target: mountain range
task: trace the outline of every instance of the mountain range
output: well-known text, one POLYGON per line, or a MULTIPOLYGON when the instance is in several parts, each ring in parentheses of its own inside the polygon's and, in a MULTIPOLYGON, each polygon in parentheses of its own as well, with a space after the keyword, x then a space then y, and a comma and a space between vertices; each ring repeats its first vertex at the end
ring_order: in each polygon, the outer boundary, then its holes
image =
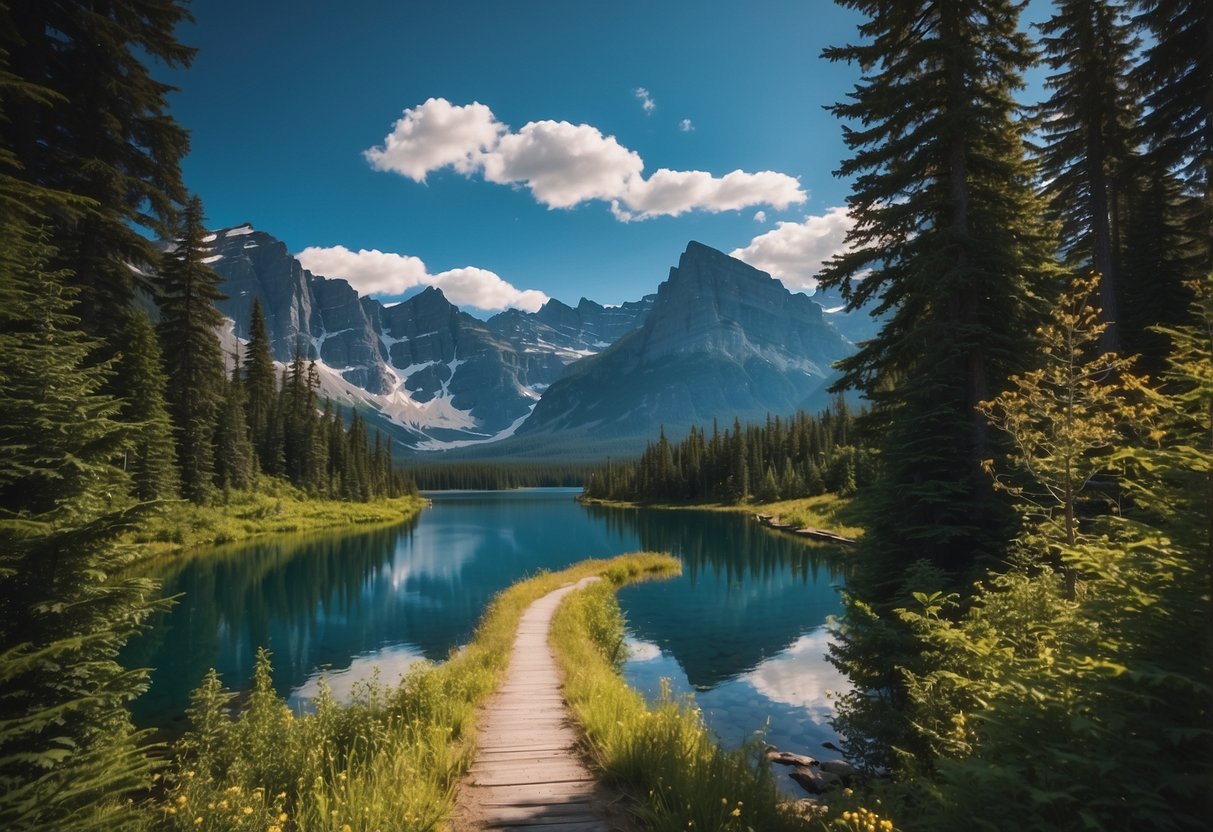
POLYGON ((260 299, 275 360, 286 363, 298 352, 317 362, 323 395, 360 412, 412 452, 463 450, 457 456, 574 456, 595 446, 620 453, 638 448, 662 426, 675 430, 714 419, 756 418, 826 405, 832 363, 855 349, 843 331, 861 332, 865 322, 789 290, 765 273, 700 243, 691 242, 656 293, 612 308, 584 298, 573 308, 553 298, 535 313, 509 309, 483 321, 457 308, 434 286, 394 305, 359 295, 346 280, 312 275, 272 236, 247 224, 210 233, 208 264, 224 278, 220 311, 231 320, 227 349, 247 339, 253 298, 260 299))

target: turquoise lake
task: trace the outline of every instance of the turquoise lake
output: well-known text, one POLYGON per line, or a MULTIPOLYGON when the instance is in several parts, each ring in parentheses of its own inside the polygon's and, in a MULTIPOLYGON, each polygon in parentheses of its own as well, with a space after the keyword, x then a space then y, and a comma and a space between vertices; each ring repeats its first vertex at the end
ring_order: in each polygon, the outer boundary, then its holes
POLYGON ((134 704, 138 722, 174 731, 182 729, 189 693, 212 666, 234 690, 246 686, 258 645, 272 649, 276 688, 296 706, 305 707, 323 674, 340 697, 375 671, 390 682, 420 658, 438 661, 467 640, 491 595, 542 568, 555 570, 578 560, 644 549, 671 552, 683 559, 681 577, 624 588, 618 596, 629 624, 627 679, 637 689, 654 698, 664 676, 677 694, 693 694, 709 725, 729 747, 765 728, 767 741, 783 749, 813 754, 835 736, 827 721, 832 712, 831 692, 845 689, 846 682, 826 660, 826 617, 840 612, 841 558, 836 551, 763 529, 738 514, 605 508, 577 504, 575 489, 538 489, 503 492, 436 492, 431 506, 412 522, 385 529, 273 540, 205 552, 174 561, 153 574, 178 601, 125 653, 126 662, 153 669, 151 690, 134 704))

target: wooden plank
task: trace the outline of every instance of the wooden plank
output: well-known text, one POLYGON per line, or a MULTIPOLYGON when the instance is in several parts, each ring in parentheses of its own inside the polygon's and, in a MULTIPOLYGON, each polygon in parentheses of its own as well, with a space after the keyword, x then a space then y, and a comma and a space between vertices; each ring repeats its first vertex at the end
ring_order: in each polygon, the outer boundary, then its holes
POLYGON ((500 825, 515 824, 522 822, 536 822, 536 818, 545 820, 552 819, 593 819, 594 815, 589 802, 579 800, 574 802, 537 805, 492 807, 486 813, 490 822, 500 825))

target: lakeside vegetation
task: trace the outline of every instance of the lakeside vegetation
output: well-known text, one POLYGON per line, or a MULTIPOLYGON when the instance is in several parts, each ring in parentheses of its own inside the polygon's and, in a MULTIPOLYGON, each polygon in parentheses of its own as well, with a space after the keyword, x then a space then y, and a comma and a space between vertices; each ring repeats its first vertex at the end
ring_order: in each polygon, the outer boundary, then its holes
POLYGON ((343 527, 399 523, 414 517, 428 504, 420 495, 409 495, 366 502, 318 499, 281 480, 259 476, 250 489, 227 492, 222 501, 202 506, 181 502, 167 504, 127 537, 128 542, 139 544, 150 554, 161 555, 207 546, 227 544, 269 535, 339 529, 343 527))
POLYGON ((764 425, 734 423, 722 432, 715 422, 710 432, 694 425, 685 439, 672 443, 662 430, 636 461, 610 462, 593 470, 585 481, 585 498, 663 504, 684 502, 738 504, 751 499, 763 503, 834 492, 847 497, 876 477, 877 457, 856 429, 858 421, 842 397, 817 416, 802 412, 787 419, 769 415, 764 425))
POLYGON ((657 510, 687 510, 750 514, 760 513, 779 517, 783 523, 826 530, 854 539, 862 538, 863 530, 861 511, 862 502, 850 497, 843 497, 830 492, 814 496, 779 500, 767 503, 751 501, 735 504, 704 502, 656 503, 643 501, 614 500, 582 497, 578 500, 584 504, 623 508, 641 508, 657 510))
POLYGON ((441 830, 452 805, 454 785, 470 764, 474 750, 474 716, 477 705, 494 690, 508 661, 519 619, 529 604, 556 588, 596 574, 611 586, 678 573, 682 563, 667 555, 640 553, 606 560, 582 561, 562 571, 537 575, 501 591, 488 606, 470 643, 436 666, 420 661, 397 686, 374 679, 359 684, 350 703, 338 704, 324 684, 312 714, 295 714, 273 690, 270 655, 260 651, 252 691, 237 713, 232 707, 233 696, 212 671, 192 699, 189 732, 174 745, 172 765, 158 779, 155 801, 130 809, 147 828, 163 830, 264 830, 379 829, 441 830))
POLYGON ((509 461, 481 462, 432 462, 420 459, 409 460, 408 473, 420 490, 498 490, 541 487, 582 487, 589 473, 595 466, 589 463, 561 462, 513 462, 509 461))
MULTIPOLYGON (((565 676, 565 692, 572 709, 585 732, 592 753, 605 777, 633 798, 632 807, 644 829, 656 832, 684 832, 690 828, 721 832, 787 832, 828 826, 799 812, 780 796, 759 739, 736 751, 721 750, 692 700, 676 701, 664 687, 661 701, 651 708, 623 679, 619 671, 627 652, 622 646, 626 627, 615 595, 617 586, 600 582, 573 593, 561 603, 553 622, 551 640, 565 676)), ((850 809, 850 795, 837 794, 835 817, 850 809)))

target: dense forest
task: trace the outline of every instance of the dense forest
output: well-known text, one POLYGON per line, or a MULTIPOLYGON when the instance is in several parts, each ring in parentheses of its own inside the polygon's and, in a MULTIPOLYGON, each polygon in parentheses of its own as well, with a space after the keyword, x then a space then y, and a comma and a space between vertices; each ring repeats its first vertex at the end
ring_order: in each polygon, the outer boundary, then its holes
POLYGON ((648 443, 639 460, 607 464, 591 473, 585 484, 585 496, 596 499, 654 502, 720 502, 734 504, 751 497, 762 502, 817 495, 828 491, 849 496, 876 477, 876 454, 864 445, 855 428, 856 419, 840 396, 836 404, 815 417, 802 412, 791 418, 769 417, 764 425, 741 425, 739 421, 722 433, 714 423, 710 435, 703 428, 693 427, 686 439, 672 444, 662 431, 657 441, 648 443))
MULTIPOLYGON (((1213 10, 1205 1, 1057 2, 1036 43, 1017 25, 1021 3, 843 2, 866 16, 855 42, 825 50, 824 59, 858 65, 863 79, 835 108, 851 154, 836 171, 853 181, 847 250, 827 263, 820 282, 883 317, 882 331, 842 363, 836 390, 859 390, 867 406, 851 432, 874 453, 873 475, 857 493, 867 529, 836 630, 832 659, 855 685, 840 701, 836 723, 849 758, 890 780, 881 793, 898 825, 917 830, 1014 828, 1199 829, 1208 823, 1213 765, 1211 582, 1213 542, 1213 10), (1015 99, 1027 69, 1046 68, 1046 100, 1028 108, 1015 99)), ((676 446, 659 437, 639 464, 597 472, 588 490, 615 500, 766 498, 783 495, 785 476, 761 429, 736 427, 713 455, 701 431, 676 446), (719 464, 708 476, 694 472, 706 447, 719 464)))
POLYGON ((533 462, 437 462, 411 461, 408 470, 410 476, 419 488, 430 490, 499 490, 519 488, 554 487, 582 487, 593 466, 583 463, 533 462))
MULTIPOLYGON (((841 364, 837 389, 858 391, 867 403, 857 418, 839 411, 653 443, 640 462, 597 473, 591 488, 613 498, 733 500, 853 487, 867 522, 834 636, 833 660, 853 681, 836 717, 848 757, 874 774, 871 797, 904 829, 1204 829, 1213 813, 1213 627, 1213 8, 1207 0, 1057 0, 1034 42, 1013 0, 839 1, 863 17, 854 42, 827 49, 822 58, 855 66, 862 77, 834 106, 849 154, 836 171, 850 182, 848 246, 820 274, 821 283, 882 317, 882 330, 841 364), (1046 99, 1029 107, 1019 100, 1026 71, 1044 68, 1046 99)), ((190 137, 168 112, 169 89, 149 66, 188 67, 194 55, 175 35, 189 14, 180 0, 0 2, 0 692, 0 825, 7 829, 102 830, 193 827, 174 807, 145 811, 154 764, 126 709, 147 678, 118 664, 118 650, 160 605, 155 587, 126 571, 139 552, 122 541, 166 497, 209 503, 261 476, 283 476, 313 493, 360 500, 411 488, 394 469, 389 444, 318 400, 316 374, 299 358, 278 375, 255 317, 244 356, 225 355, 216 334, 218 279, 207 266, 203 209, 181 178, 190 137)))

